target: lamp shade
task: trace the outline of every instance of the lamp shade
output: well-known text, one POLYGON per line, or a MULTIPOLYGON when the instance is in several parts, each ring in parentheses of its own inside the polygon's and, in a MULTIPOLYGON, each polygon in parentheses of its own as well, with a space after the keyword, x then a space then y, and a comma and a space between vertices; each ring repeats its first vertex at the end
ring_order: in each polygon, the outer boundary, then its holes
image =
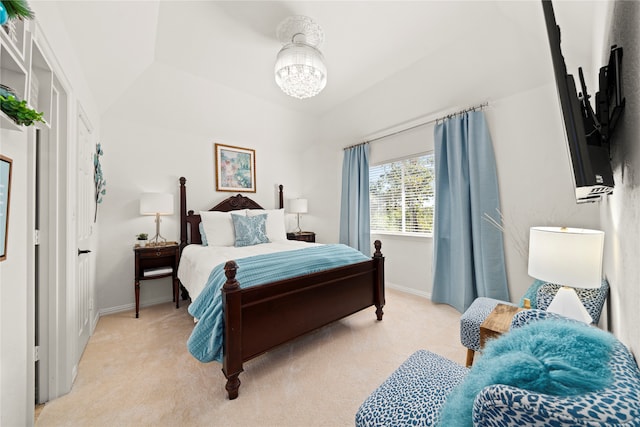
POLYGON ((140 203, 139 207, 141 215, 173 215, 174 211, 174 199, 172 194, 164 193, 143 193, 140 198, 140 203))
POLYGON ((290 212, 293 213, 307 213, 308 211, 308 206, 307 199, 294 199, 290 201, 290 212))
POLYGON ((604 232, 597 230, 557 227, 531 227, 530 232, 528 273, 531 277, 551 283, 577 288, 600 288, 602 280, 602 265, 604 241, 604 232))

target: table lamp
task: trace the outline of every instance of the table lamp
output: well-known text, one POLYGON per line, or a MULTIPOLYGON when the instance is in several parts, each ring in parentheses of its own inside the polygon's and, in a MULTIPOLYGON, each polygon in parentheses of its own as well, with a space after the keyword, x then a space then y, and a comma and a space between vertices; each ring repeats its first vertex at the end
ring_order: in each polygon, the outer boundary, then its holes
POLYGON ((604 231, 561 227, 532 227, 530 231, 528 273, 531 277, 561 286, 546 311, 552 312, 587 323, 592 323, 593 320, 579 298, 574 288, 582 288, 595 289, 600 288, 602 283, 602 266, 604 239, 604 231))
POLYGON ((297 214, 297 226, 296 233, 301 233, 302 231, 300 227, 300 214, 307 213, 308 211, 308 206, 307 199, 303 199, 297 198, 299 199, 294 199, 290 201, 290 213, 294 213, 297 214))
POLYGON ((174 211, 174 199, 172 194, 164 193, 143 193, 140 198, 140 215, 156 215, 156 235, 148 241, 151 243, 159 244, 161 239, 163 243, 167 240, 160 235, 160 215, 173 215, 174 211))

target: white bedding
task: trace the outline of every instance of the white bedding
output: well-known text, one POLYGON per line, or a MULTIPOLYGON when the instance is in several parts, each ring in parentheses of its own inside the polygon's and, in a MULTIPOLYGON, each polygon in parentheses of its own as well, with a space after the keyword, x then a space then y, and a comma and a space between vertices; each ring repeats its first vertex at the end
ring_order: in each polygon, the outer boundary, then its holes
POLYGON ((319 244, 297 241, 291 241, 287 240, 242 247, 224 246, 205 246, 192 244, 185 247, 182 252, 178 270, 178 277, 183 285, 189 293, 192 301, 195 300, 205 287, 212 269, 219 264, 229 261, 251 256, 298 249, 319 244))

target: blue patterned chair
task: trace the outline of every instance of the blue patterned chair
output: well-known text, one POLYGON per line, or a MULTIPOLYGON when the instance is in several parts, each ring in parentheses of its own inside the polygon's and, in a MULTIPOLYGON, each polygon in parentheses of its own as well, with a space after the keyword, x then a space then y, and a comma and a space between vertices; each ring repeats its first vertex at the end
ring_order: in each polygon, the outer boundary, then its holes
MULTIPOLYGON (((609 363, 613 377, 613 383, 605 389, 570 397, 562 397, 532 392, 515 387, 498 384, 484 387, 474 400, 472 419, 472 425, 477 427, 520 426, 563 426, 640 427, 640 371, 630 352, 623 344, 616 340, 609 363)), ((463 381, 469 369, 428 351, 420 350, 411 356, 361 404, 355 418, 356 427, 393 426, 434 426, 438 424, 440 410, 452 389, 463 381)), ((547 318, 558 318, 562 316, 535 309, 521 312, 514 317, 511 328, 517 328, 531 322, 547 318)))
MULTIPOLYGON (((487 297, 480 297, 475 299, 469 308, 462 314, 460 322, 460 338, 462 345, 467 348, 466 366, 471 367, 475 353, 480 350, 480 327, 483 322, 499 303, 511 305, 516 304, 487 297)), ((603 279, 601 288, 595 289, 576 289, 577 294, 592 318, 594 324, 598 324, 604 304, 609 292, 609 285, 606 279, 603 279)), ((536 280, 530 287, 525 296, 531 299, 531 307, 546 310, 555 296, 560 286, 555 284, 547 283, 536 280)))
MULTIPOLYGON (((587 311, 593 320, 593 324, 598 325, 604 304, 609 292, 609 285, 607 280, 603 280, 601 288, 595 289, 582 289, 576 288, 575 290, 579 298, 587 311)), ((536 309, 546 310, 551 303, 561 285, 546 283, 537 289, 536 309)))

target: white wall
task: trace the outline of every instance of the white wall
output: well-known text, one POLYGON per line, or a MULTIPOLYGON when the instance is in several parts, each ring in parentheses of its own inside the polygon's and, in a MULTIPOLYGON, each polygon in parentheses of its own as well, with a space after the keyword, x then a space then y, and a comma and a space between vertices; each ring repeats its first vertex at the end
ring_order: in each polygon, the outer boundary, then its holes
POLYGON ((33 391, 33 384, 29 384, 29 377, 33 382, 33 376, 29 374, 29 362, 28 351, 33 349, 33 337, 29 338, 29 304, 33 304, 33 295, 28 299, 27 277, 29 273, 27 263, 28 244, 27 233, 28 218, 25 214, 27 210, 28 150, 27 133, 0 129, 0 152, 13 160, 8 233, 7 256, 6 260, 0 263, 0 419, 0 425, 25 425, 29 419, 33 420, 33 406, 27 403, 33 401, 33 394, 29 400, 29 396, 33 391))
POLYGON ((640 138, 640 84, 637 79, 640 74, 640 31, 637 24, 640 20, 640 3, 619 1, 612 4, 611 24, 607 33, 601 55, 602 66, 608 61, 610 45, 616 44, 624 49, 622 72, 623 88, 626 99, 626 106, 612 139, 612 147, 615 190, 602 204, 600 210, 602 226, 605 231, 605 274, 611 284, 610 297, 610 327, 615 334, 632 349, 636 356, 640 353, 640 312, 637 307, 640 300, 640 267, 638 261, 640 254, 640 246, 638 238, 640 230, 640 152, 638 145, 640 138))
MULTIPOLYGON (((505 230, 504 240, 509 288, 512 300, 517 301, 533 281, 527 274, 528 229, 536 225, 567 225, 579 227, 598 227, 598 205, 575 205, 571 172, 550 61, 547 84, 523 91, 515 95, 495 99, 491 93, 482 94, 482 83, 470 79, 456 88, 449 87, 456 104, 449 103, 435 104, 431 95, 432 86, 416 84, 415 70, 411 69, 399 74, 352 100, 323 118, 322 147, 334 155, 335 175, 322 174, 324 186, 315 187, 315 196, 324 208, 323 214, 328 219, 324 226, 337 237, 340 203, 334 193, 340 194, 342 148, 394 128, 399 124, 419 121, 414 118, 422 116, 425 121, 458 109, 488 100, 490 105, 485 111, 495 150, 505 230), (480 86, 468 91, 468 84, 480 86)), ((386 277, 388 283, 421 295, 430 295, 432 287, 432 238, 372 236, 381 240, 386 261, 386 277)), ((427 151, 433 146, 432 138, 433 126, 429 125, 410 132, 417 142, 415 146, 399 146, 397 138, 384 139, 371 143, 372 156, 379 155, 391 159, 427 151)), ((435 92, 436 98, 443 97, 440 86, 435 92)), ((312 176, 321 175, 318 169, 312 176)))
POLYGON ((503 216, 505 255, 511 300, 518 302, 533 280, 527 273, 528 242, 529 228, 533 226, 566 226, 588 228, 598 228, 598 204, 576 204, 570 163, 554 82, 541 87, 492 102, 486 114, 493 141, 497 164, 503 216))
MULTIPOLYGON (((103 168, 107 184, 107 192, 98 214, 98 222, 102 230, 99 246, 98 277, 98 303, 102 313, 132 308, 134 303, 133 271, 134 267, 133 246, 136 233, 145 232, 155 235, 154 218, 140 216, 138 209, 139 195, 144 192, 169 192, 175 195, 175 215, 162 218, 161 234, 171 240, 179 240, 179 177, 186 176, 188 209, 207 210, 233 193, 215 191, 214 142, 256 150, 257 193, 247 195, 266 208, 278 207, 277 185, 284 184, 285 200, 306 195, 304 186, 306 167, 301 151, 314 139, 315 123, 304 116, 275 106, 242 93, 183 72, 167 64, 155 62, 126 90, 124 95, 103 116, 103 168)), ((171 286, 169 278, 156 281, 147 281, 141 284, 141 306, 171 300, 171 286)), ((310 197, 310 214, 303 217, 304 228, 313 229, 314 199, 310 197)), ((289 215, 289 231, 295 227, 295 217, 289 215)))

